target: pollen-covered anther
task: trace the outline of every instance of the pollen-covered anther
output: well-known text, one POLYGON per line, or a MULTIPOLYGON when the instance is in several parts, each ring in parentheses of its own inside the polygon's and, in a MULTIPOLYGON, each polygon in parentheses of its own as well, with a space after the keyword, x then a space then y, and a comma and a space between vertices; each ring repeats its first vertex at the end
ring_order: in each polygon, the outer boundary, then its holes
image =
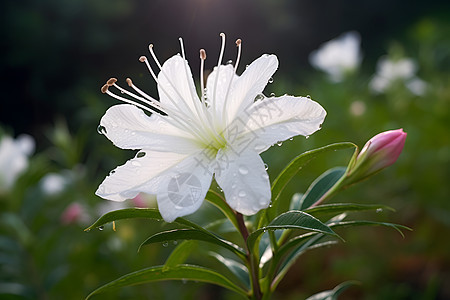
POLYGON ((237 44, 235 45, 239 47, 241 45, 242 41, 241 39, 237 39, 235 43, 237 44))
POLYGON ((200 59, 202 60, 206 60, 206 51, 204 49, 200 49, 200 59))
POLYGON ((130 78, 126 78, 126 82, 130 88, 131 87, 133 86, 133 83, 131 79, 130 78))
POLYGON ((140 56, 139 60, 140 62, 144 62, 147 61, 147 57, 143 56, 140 56))
POLYGON ((101 89, 101 92, 105 94, 106 93, 107 93, 109 86, 108 84, 104 84, 101 89))
POLYGON ((110 86, 114 85, 117 81, 117 79, 115 78, 111 78, 107 81, 106 85, 110 86))

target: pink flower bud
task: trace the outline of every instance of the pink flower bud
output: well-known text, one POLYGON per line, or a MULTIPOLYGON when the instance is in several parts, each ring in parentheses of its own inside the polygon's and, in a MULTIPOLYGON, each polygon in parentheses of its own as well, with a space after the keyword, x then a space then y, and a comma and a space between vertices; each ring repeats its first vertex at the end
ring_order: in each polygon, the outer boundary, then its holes
POLYGON ((348 177, 352 177, 353 181, 358 181, 375 173, 395 163, 403 149, 407 134, 402 129, 398 129, 380 133, 369 140, 364 146, 351 167, 348 171, 348 177))

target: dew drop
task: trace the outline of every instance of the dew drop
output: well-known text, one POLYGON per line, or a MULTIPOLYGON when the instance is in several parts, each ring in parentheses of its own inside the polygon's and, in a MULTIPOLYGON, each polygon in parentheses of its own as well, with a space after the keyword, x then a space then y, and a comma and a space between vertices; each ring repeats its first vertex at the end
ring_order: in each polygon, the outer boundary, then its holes
POLYGON ((240 166, 239 169, 239 173, 243 175, 244 175, 248 174, 248 170, 247 167, 243 166, 240 166))
POLYGON ((141 158, 145 156, 146 154, 146 152, 141 151, 136 154, 136 158, 141 158))
POLYGON ((306 95, 306 98, 311 99, 311 96, 310 95, 306 95))
POLYGON ((166 241, 165 242, 164 241, 162 245, 164 246, 162 247, 167 247, 168 246, 168 242, 166 241))
POLYGON ((264 95, 263 94, 259 94, 255 97, 254 101, 259 101, 264 99, 264 95))
POLYGON ((126 93, 122 90, 120 91, 122 95, 123 94, 126 93))
POLYGON ((137 161, 133 161, 130 163, 134 166, 139 167, 143 165, 139 162, 137 161))
POLYGON ((110 175, 112 175, 117 171, 113 170, 108 174, 110 175))
POLYGON ((275 97, 275 93, 271 92, 273 93, 270 93, 270 97, 275 97))
POLYGON ((277 144, 278 146, 282 146, 283 142, 281 141, 280 140, 277 144))
POLYGON ((307 139, 309 139, 310 136, 308 135, 304 137, 307 139))
POLYGON ((229 60, 225 63, 228 65, 234 64, 233 63, 233 61, 231 60, 229 60))
POLYGON ((99 231, 103 231, 104 230, 104 226, 99 226, 98 229, 99 231))
POLYGON ((101 125, 100 124, 97 128, 97 132, 100 134, 102 134, 102 135, 107 133, 106 127, 105 127, 101 125))
POLYGON ((380 213, 384 210, 382 208, 378 208, 377 210, 376 208, 376 213, 380 213))
POLYGON ((288 139, 291 141, 293 141, 293 138, 288 139))
POLYGON ((267 171, 269 167, 267 163, 265 163, 264 166, 265 170, 267 171))
POLYGON ((248 194, 243 190, 241 190, 238 194, 239 197, 244 197, 248 194))
POLYGON ((136 135, 136 133, 137 132, 133 131, 132 130, 131 135, 136 135))
POLYGON ((274 79, 273 81, 273 77, 270 77, 268 81, 268 83, 273 83, 274 79))
POLYGON ((174 240, 173 243, 173 245, 177 245, 178 243, 178 241, 174 240))
POLYGON ((259 204, 262 206, 266 206, 267 202, 263 199, 259 201, 259 204))

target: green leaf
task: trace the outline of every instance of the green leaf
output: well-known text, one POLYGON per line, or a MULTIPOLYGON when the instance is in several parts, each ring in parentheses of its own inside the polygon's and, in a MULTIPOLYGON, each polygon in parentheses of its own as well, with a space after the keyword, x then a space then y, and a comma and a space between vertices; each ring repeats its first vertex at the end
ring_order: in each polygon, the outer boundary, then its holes
POLYGON ((219 194, 213 190, 209 190, 206 196, 206 200, 208 201, 220 209, 223 213, 232 223, 239 232, 239 225, 236 216, 234 212, 231 208, 226 202, 224 198, 219 194))
POLYGON ((282 214, 277 217, 268 225, 255 231, 248 236, 247 242, 249 249, 252 249, 256 251, 254 248, 258 239, 262 233, 268 230, 291 229, 301 229, 313 231, 331 235, 339 237, 330 227, 329 227, 316 218, 304 212, 300 211, 289 211, 282 214))
POLYGON ((214 252, 210 252, 210 255, 216 259, 228 269, 239 281, 240 282, 244 284, 247 289, 250 289, 250 280, 247 268, 242 264, 234 260, 227 258, 224 257, 219 254, 214 252))
POLYGON ((369 221, 346 221, 344 222, 330 223, 329 226, 334 228, 335 227, 340 227, 361 226, 383 226, 392 228, 399 232, 402 237, 404 237, 404 234, 401 229, 412 231, 412 229, 406 226, 401 225, 397 224, 383 222, 369 221))
POLYGON ((396 211, 394 209, 388 206, 375 204, 376 205, 370 204, 338 203, 333 204, 327 204, 316 206, 312 208, 309 208, 303 211, 309 214, 315 215, 336 214, 340 214, 344 212, 355 211, 361 211, 374 210, 378 212, 384 210, 396 211))
MULTIPOLYGON (((157 209, 145 208, 128 208, 109 212, 102 216, 95 222, 92 225, 85 229, 86 232, 94 228, 97 228, 111 222, 124 219, 141 218, 152 219, 160 221, 164 221, 162 217, 157 209)), ((193 228, 200 230, 204 230, 203 228, 192 222, 182 218, 177 218, 173 223, 193 228)))
POLYGON ((359 285, 360 283, 356 281, 347 281, 343 283, 342 283, 337 286, 332 290, 330 290, 324 291, 309 297, 305 300, 337 300, 339 295, 349 287, 355 285, 359 285))
POLYGON ((98 288, 87 296, 86 300, 97 294, 123 287, 168 280, 189 280, 215 284, 236 292, 247 297, 247 291, 232 282, 222 275, 212 270, 198 266, 190 265, 180 265, 175 267, 169 267, 159 266, 143 269, 123 276, 98 288))
POLYGON ((167 259, 165 263, 165 267, 171 267, 176 266, 182 264, 184 264, 189 256, 197 247, 197 242, 193 240, 185 240, 177 245, 173 251, 171 253, 167 259))
POLYGON ((207 231, 201 231, 194 229, 176 229, 157 233, 150 237, 146 240, 140 245, 139 249, 143 246, 154 243, 162 242, 163 243, 170 241, 183 240, 196 240, 203 241, 215 244, 223 248, 230 250, 244 260, 246 255, 243 249, 236 245, 226 240, 222 239, 215 235, 207 231))
POLYGON ((304 210, 304 209, 308 208, 319 200, 328 191, 334 186, 345 173, 346 169, 345 167, 337 167, 328 170, 321 175, 312 183, 303 197, 300 201, 300 210, 304 210))
POLYGON ((269 211, 269 216, 273 216, 277 214, 280 205, 279 200, 281 193, 292 178, 306 165, 312 160, 316 158, 320 154, 338 150, 352 148, 356 148, 355 144, 348 142, 344 142, 342 143, 338 143, 332 144, 319 148, 305 152, 296 157, 289 163, 285 169, 280 172, 280 173, 273 182, 272 187, 272 207, 269 211))

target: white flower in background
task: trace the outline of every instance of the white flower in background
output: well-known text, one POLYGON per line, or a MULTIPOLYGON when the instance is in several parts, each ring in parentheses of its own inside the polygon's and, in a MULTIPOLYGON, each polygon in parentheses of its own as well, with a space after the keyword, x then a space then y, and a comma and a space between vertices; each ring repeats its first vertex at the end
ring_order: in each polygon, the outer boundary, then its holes
MULTIPOLYGON (((264 163, 259 154, 274 144, 297 135, 307 136, 318 130, 324 120, 326 112, 319 104, 306 97, 283 96, 279 97, 265 97, 261 93, 278 67, 278 61, 275 55, 263 55, 250 64, 240 77, 236 74, 241 52, 241 40, 236 41, 238 53, 235 65, 230 64, 222 65, 225 42, 225 35, 221 33, 222 45, 217 65, 208 77, 205 85, 200 79, 201 97, 197 95, 190 68, 185 58, 182 38, 180 42, 182 55, 174 55, 161 66, 153 51, 153 46, 149 45, 149 50, 160 71, 156 76, 145 56, 139 59, 145 63, 157 85, 160 101, 155 100, 135 86, 131 80, 127 79, 128 86, 136 92, 130 92, 116 84, 117 79, 110 79, 101 91, 128 104, 118 105, 109 108, 101 120, 99 130, 104 134, 118 147, 125 149, 140 149, 136 157, 111 172, 99 187, 95 194, 106 199, 117 201, 134 198, 141 192, 156 194, 159 209, 164 219, 169 222, 195 211, 200 207, 210 186, 213 176, 223 190, 227 203, 235 210, 248 216, 270 206, 271 194, 269 178, 264 163), (118 95, 111 92, 112 88, 118 89, 118 95), (144 111, 151 112, 150 117, 144 111)), ((202 49, 200 53, 200 78, 203 78, 206 51, 202 49)))
POLYGON ((0 191, 4 191, 7 190, 13 186, 18 176, 22 174, 28 167, 29 162, 28 161, 29 156, 33 153, 35 145, 34 139, 28 135, 20 135, 15 141, 12 137, 4 135, 0 142, 0 191))
POLYGON ((347 74, 351 73, 357 69, 361 63, 362 57, 360 49, 360 36, 356 31, 352 31, 343 34, 336 38, 321 45, 320 48, 312 52, 309 57, 309 60, 312 66, 327 73, 332 81, 338 82, 343 80, 347 74))
POLYGON ((389 89, 394 83, 399 81, 404 82, 407 88, 414 94, 419 96, 425 93, 427 84, 422 80, 415 76, 418 68, 416 63, 414 60, 407 58, 402 58, 397 60, 393 60, 386 56, 382 56, 377 63, 377 71, 369 84, 371 90, 377 93, 382 93, 389 89))
POLYGON ((68 179, 64 175, 56 173, 47 173, 40 181, 40 185, 43 192, 48 195, 56 195, 62 192, 66 186, 68 182, 68 179))

